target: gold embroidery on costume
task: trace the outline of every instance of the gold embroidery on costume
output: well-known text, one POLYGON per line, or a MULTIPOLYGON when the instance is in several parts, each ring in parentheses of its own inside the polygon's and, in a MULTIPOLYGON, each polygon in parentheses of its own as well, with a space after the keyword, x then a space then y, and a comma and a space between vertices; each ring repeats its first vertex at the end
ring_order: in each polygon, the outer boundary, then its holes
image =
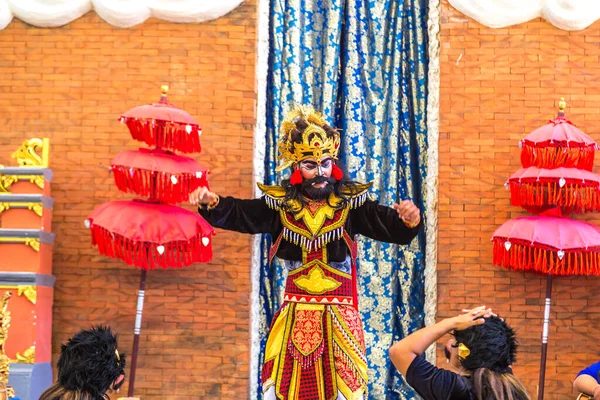
MULTIPOLYGON (((362 326, 353 298, 353 276, 328 265, 326 243, 344 239, 345 232, 344 227, 352 209, 362 206, 367 199, 367 192, 371 185, 359 185, 353 193, 345 192, 346 200, 332 194, 326 202, 311 201, 304 208, 293 202, 290 206, 284 207, 285 192, 281 186, 267 186, 258 184, 269 207, 279 212, 283 226, 280 237, 301 247, 303 265, 289 272, 286 285, 284 306, 274 320, 267 341, 262 375, 264 392, 274 387, 276 399, 313 400, 317 394, 320 399, 335 400, 340 392, 347 400, 357 400, 366 394, 368 375, 362 326)), ((351 249, 352 261, 356 255, 351 249)))
POLYGON ((318 233, 319 233, 324 224, 327 219, 333 219, 336 209, 331 207, 326 203, 324 202, 318 206, 312 213, 308 206, 303 208, 300 211, 294 214, 295 221, 302 219, 307 228, 309 229, 310 233, 313 237, 318 233))
POLYGON ((265 201, 269 207, 279 211, 283 226, 282 236, 286 241, 298 245, 305 251, 323 248, 330 242, 341 239, 344 232, 343 228, 350 210, 362 206, 368 197, 368 190, 372 185, 372 183, 356 185, 356 191, 349 188, 344 188, 343 194, 347 197, 346 201, 332 193, 327 202, 311 202, 311 206, 303 207, 296 201, 292 201, 292 211, 288 211, 282 204, 285 197, 285 190, 280 186, 275 185, 271 186, 260 184, 258 185, 265 195, 265 201))
POLYGON ((321 346, 323 339, 323 315, 326 306, 300 303, 296 306, 295 319, 292 329, 292 342, 297 350, 305 357, 310 355, 314 352, 321 346))
POLYGON ((322 294, 340 287, 341 283, 334 279, 324 275, 323 270, 316 265, 310 272, 308 276, 301 276, 295 279, 294 282, 298 288, 302 289, 311 294, 322 294))

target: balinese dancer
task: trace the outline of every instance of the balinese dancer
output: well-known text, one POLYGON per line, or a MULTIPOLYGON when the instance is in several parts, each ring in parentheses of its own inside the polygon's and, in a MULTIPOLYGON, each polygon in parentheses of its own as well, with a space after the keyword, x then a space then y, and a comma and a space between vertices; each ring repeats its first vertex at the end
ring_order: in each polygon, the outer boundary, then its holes
POLYGON ((278 146, 280 164, 277 171, 292 167, 292 175, 278 186, 259 185, 265 196, 251 200, 221 197, 202 187, 190 195, 190 202, 199 205, 199 212, 215 227, 251 234, 269 233, 274 241, 269 256, 283 259, 288 271, 283 303, 274 318, 266 344, 262 374, 262 382, 265 399, 324 400, 365 398, 367 387, 367 368, 363 328, 358 312, 355 261, 357 257, 355 235, 360 234, 376 240, 407 245, 417 234, 421 225, 420 211, 412 202, 406 200, 389 208, 369 199, 367 192, 373 183, 362 184, 346 180, 342 171, 336 163, 340 144, 339 132, 329 126, 322 115, 305 106, 297 106, 286 117, 282 127, 282 138, 278 146))

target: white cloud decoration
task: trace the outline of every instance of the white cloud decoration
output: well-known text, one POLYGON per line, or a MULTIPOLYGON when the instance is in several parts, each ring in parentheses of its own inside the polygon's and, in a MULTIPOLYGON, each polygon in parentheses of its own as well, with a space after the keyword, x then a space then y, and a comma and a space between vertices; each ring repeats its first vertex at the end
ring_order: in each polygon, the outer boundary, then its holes
POLYGON ((11 21, 15 17, 31 25, 39 27, 59 27, 79 18, 89 11, 94 10, 104 20, 110 24, 122 28, 126 28, 134 26, 143 22, 150 17, 173 22, 184 23, 196 23, 216 19, 226 14, 241 4, 244 0, 0 0, 0 30, 5 28, 11 21))
POLYGON ((486 26, 494 28, 500 28, 519 24, 541 17, 560 29, 572 31, 584 29, 600 18, 600 0, 449 0, 450 4, 459 11, 486 26))

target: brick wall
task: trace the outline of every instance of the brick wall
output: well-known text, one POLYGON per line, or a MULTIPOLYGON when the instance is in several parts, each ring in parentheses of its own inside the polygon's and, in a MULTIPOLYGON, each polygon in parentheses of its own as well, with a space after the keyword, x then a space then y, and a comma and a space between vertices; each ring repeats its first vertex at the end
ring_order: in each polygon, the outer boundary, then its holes
MULTIPOLYGON (((113 28, 92 12, 64 27, 52 29, 35 28, 15 19, 0 35, 0 164, 11 165, 10 155, 26 137, 51 137, 51 166, 54 173, 52 188, 55 200, 53 224, 57 237, 54 249, 54 272, 57 278, 55 295, 53 341, 54 362, 59 352, 59 344, 79 329, 98 323, 108 323, 121 334, 121 347, 130 354, 139 271, 119 261, 98 256, 82 223, 94 207, 104 202, 127 197, 117 190, 108 169, 110 161, 120 150, 137 148, 142 145, 131 140, 125 126, 118 123, 117 117, 129 108, 159 100, 161 84, 170 84, 169 100, 195 116, 204 129, 203 152, 195 157, 212 170, 211 183, 215 191, 246 197, 251 196, 256 26, 256 3, 249 0, 219 20, 198 24, 175 24, 152 19, 137 27, 126 29, 113 28)), ((247 398, 249 346, 249 237, 220 231, 215 241, 213 262, 180 270, 151 271, 148 275, 136 393, 145 399, 247 398)))
MULTIPOLYGON (((540 19, 509 28, 493 29, 483 26, 458 12, 443 0, 441 40, 441 103, 440 152, 438 294, 439 317, 453 316, 466 306, 483 304, 494 307, 516 327, 521 341, 520 357, 514 371, 526 384, 531 395, 537 399, 541 333, 546 280, 543 276, 508 271, 492 265, 491 234, 506 220, 527 213, 510 205, 509 193, 503 186, 507 178, 520 168, 518 140, 556 115, 558 101, 563 95, 567 102, 566 116, 596 140, 600 142, 600 22, 579 33, 563 31, 540 19)), ((554 285, 546 381, 546 399, 573 399, 572 381, 579 370, 600 358, 600 337, 598 321, 600 314, 600 279, 583 277, 554 278, 554 285)), ((588 216, 594 223, 600 223, 598 216, 588 216)))
MULTIPOLYGON (((212 189, 244 197, 251 196, 256 14, 255 1, 248 1, 225 17, 208 23, 179 25, 152 20, 131 29, 115 29, 92 13, 60 29, 38 29, 15 20, 0 34, 0 163, 10 164, 9 155, 25 138, 48 136, 52 141, 55 248, 53 269, 57 278, 54 318, 54 360, 61 342, 78 329, 94 323, 110 323, 121 335, 122 348, 129 351, 139 270, 97 255, 82 224, 85 217, 97 204, 125 197, 115 189, 107 167, 117 152, 138 146, 115 119, 123 110, 158 99, 160 84, 170 83, 170 100, 197 117, 204 129, 202 154, 196 158, 212 169, 212 189)), ((464 307, 482 303, 494 307, 517 328, 522 346, 516 373, 524 380, 531 394, 536 395, 545 277, 512 272, 491 265, 491 233, 506 220, 525 213, 511 205, 503 185, 507 177, 519 168, 518 140, 556 114, 557 99, 563 95, 568 102, 567 115, 594 138, 600 141, 599 55, 600 23, 580 32, 564 32, 541 20, 505 29, 488 29, 459 13, 443 1, 440 152, 439 317, 450 317, 464 307)), ((249 273, 249 237, 221 231, 216 238, 214 262, 177 271, 152 271, 149 275, 136 391, 145 399, 247 398, 248 373, 249 273)), ((554 284, 546 399, 570 399, 572 377, 584 366, 600 358, 597 321, 600 314, 600 281, 596 278, 556 278, 554 284)))

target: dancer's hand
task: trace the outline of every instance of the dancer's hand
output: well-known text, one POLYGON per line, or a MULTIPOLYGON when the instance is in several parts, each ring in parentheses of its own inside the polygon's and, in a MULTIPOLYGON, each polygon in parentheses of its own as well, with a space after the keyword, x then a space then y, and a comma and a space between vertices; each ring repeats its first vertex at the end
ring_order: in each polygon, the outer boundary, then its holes
POLYGON ((216 203, 219 199, 218 195, 212 192, 206 187, 200 187, 195 190, 189 195, 189 200, 190 204, 196 205, 205 204, 203 205, 209 204, 216 203))
POLYGON ((406 226, 410 228, 416 227, 420 222, 420 211, 412 201, 409 200, 405 200, 399 203, 395 203, 392 207, 396 210, 400 219, 402 219, 406 226))

